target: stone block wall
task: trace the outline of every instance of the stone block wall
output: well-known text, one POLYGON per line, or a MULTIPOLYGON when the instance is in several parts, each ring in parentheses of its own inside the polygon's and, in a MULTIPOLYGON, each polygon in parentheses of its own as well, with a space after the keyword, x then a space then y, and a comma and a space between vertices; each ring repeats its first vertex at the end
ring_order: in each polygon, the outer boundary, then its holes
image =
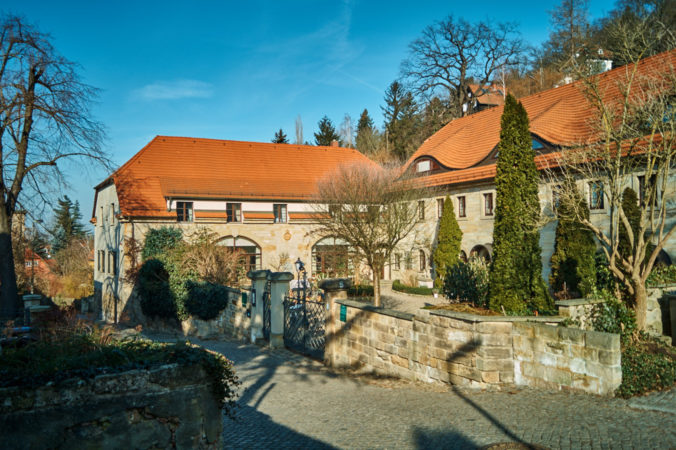
POLYGON ((329 315, 327 343, 325 358, 328 365, 336 367, 349 367, 364 372, 432 383, 444 383, 484 388, 512 383, 522 385, 575 390, 600 394, 611 393, 621 382, 619 336, 553 326, 564 319, 560 317, 525 318, 496 316, 480 316, 441 310, 421 310, 414 315, 385 309, 378 309, 349 300, 336 300, 329 315), (341 307, 345 313, 341 318, 341 307))
POLYGON ((564 327, 557 327, 540 324, 518 322, 513 324, 514 378, 515 384, 547 388, 578 390, 603 395, 612 394, 622 381, 620 340, 619 335, 564 327))
POLYGON ((211 389, 209 379, 201 368, 168 365, 154 370, 135 370, 119 374, 100 375, 91 380, 73 379, 52 385, 32 389, 12 387, 0 389, 0 447, 19 449, 44 448, 99 448, 103 449, 136 448, 221 448, 222 413, 211 389))
POLYGON ((596 304, 600 303, 604 303, 604 300, 594 299, 572 299, 568 300, 562 300, 555 302, 558 309, 559 315, 563 317, 568 318, 576 322, 581 329, 588 330, 593 329, 591 322, 591 314, 596 304))

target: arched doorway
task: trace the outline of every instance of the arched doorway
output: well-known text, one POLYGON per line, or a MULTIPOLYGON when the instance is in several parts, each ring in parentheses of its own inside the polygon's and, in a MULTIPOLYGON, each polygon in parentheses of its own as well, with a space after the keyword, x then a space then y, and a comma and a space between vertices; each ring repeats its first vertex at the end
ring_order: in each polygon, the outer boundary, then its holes
POLYGON ((313 275, 321 274, 330 277, 334 277, 349 276, 352 269, 351 262, 349 256, 349 246, 347 242, 338 238, 330 237, 326 237, 318 241, 312 248, 312 271, 313 275))
POLYGON ((478 245, 474 246, 470 252, 470 258, 473 256, 477 256, 483 258, 487 263, 491 262, 491 248, 490 243, 486 245, 478 245))
POLYGON ((253 270, 257 270, 261 268, 261 261, 262 255, 260 246, 252 240, 241 236, 226 236, 215 243, 218 245, 228 247, 231 251, 236 252, 240 255, 241 263, 245 271, 253 270))

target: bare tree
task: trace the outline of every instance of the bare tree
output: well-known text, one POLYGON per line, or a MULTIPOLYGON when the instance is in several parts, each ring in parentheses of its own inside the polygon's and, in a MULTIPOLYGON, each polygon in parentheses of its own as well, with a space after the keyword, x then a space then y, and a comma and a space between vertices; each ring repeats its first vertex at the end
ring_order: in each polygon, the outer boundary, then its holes
POLYGON ((338 167, 335 171, 318 183, 318 193, 316 199, 316 210, 321 213, 316 233, 323 237, 334 237, 346 241, 352 248, 357 257, 365 262, 372 272, 374 291, 374 305, 380 307, 380 286, 381 272, 398 243, 411 233, 416 225, 416 211, 413 193, 405 189, 395 188, 400 171, 395 169, 388 170, 374 164, 359 164, 338 167))
POLYGON ((424 29, 422 36, 409 45, 410 55, 402 64, 402 75, 412 83, 418 94, 432 97, 439 90, 445 91, 455 111, 457 117, 469 112, 463 113, 463 104, 468 102, 467 90, 470 83, 476 83, 482 86, 491 82, 500 69, 514 65, 524 48, 513 23, 500 23, 490 26, 484 22, 470 23, 463 19, 456 20, 452 15, 443 20, 424 29))
POLYGON ((645 329, 647 310, 646 281, 661 250, 674 235, 676 223, 667 213, 672 210, 675 198, 673 172, 676 162, 676 117, 673 110, 673 101, 676 96, 676 72, 673 52, 642 66, 638 61, 625 67, 622 80, 604 84, 601 77, 587 78, 583 84, 583 89, 594 112, 594 136, 578 148, 563 152, 559 155, 555 177, 567 180, 561 186, 561 195, 573 198, 576 194, 570 187, 583 180, 589 185, 591 208, 606 200, 609 213, 608 222, 600 223, 592 220, 581 211, 573 211, 575 218, 594 233, 609 261, 609 268, 633 298, 639 329, 645 329), (640 191, 640 220, 633 227, 622 205, 623 190, 637 183, 640 191), (627 232, 630 250, 627 255, 617 249, 620 242, 620 226, 627 232))
POLYGON ((342 146, 349 148, 354 148, 354 124, 352 118, 347 112, 344 117, 343 121, 340 126, 339 133, 341 141, 342 146))
POLYGON ((0 317, 9 317, 14 315, 19 305, 10 234, 13 218, 18 206, 23 204, 26 209, 45 199, 48 187, 63 180, 59 165, 64 159, 78 158, 108 164, 108 160, 101 147, 104 137, 102 125, 91 119, 90 105, 97 92, 93 88, 81 82, 76 70, 78 66, 59 55, 49 42, 49 37, 41 33, 18 17, 8 16, 0 21, 0 167, 1 171, 0 192, 0 317), (29 196, 22 202, 22 191, 28 191, 29 196))
POLYGON ((303 145, 304 141, 303 140, 303 125, 302 120, 300 115, 298 115, 295 122, 295 129, 296 139, 295 143, 298 145, 303 145))
POLYGON ((583 49, 587 48, 589 44, 590 30, 588 19, 588 0, 561 0, 561 3, 549 12, 553 29, 548 40, 545 44, 546 51, 550 60, 549 62, 559 69, 565 67, 577 65, 583 49))

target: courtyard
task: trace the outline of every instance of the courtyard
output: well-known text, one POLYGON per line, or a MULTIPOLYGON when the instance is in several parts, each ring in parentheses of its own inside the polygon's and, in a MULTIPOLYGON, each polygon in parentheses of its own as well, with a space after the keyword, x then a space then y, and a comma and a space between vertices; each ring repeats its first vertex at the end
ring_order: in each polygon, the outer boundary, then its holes
POLYGON ((422 384, 390 379, 331 372, 319 363, 285 350, 273 350, 234 341, 194 341, 193 342, 223 354, 234 361, 237 373, 242 383, 236 421, 224 417, 223 442, 225 448, 478 448, 492 444, 508 442, 536 444, 548 448, 673 448, 676 444, 676 390, 628 400, 567 393, 515 388, 492 392, 422 384))

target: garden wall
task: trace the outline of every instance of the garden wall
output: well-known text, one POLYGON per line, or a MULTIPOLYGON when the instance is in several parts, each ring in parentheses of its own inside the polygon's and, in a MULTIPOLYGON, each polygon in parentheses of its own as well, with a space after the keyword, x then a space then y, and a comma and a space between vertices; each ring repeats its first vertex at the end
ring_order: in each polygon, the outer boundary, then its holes
POLYGON ((605 395, 612 394, 616 388, 620 386, 622 378, 620 341, 619 335, 571 328, 551 326, 525 322, 516 322, 512 324, 514 363, 514 384, 556 389, 563 388, 605 395))
MULTIPOLYGON (((646 332, 653 336, 672 336, 669 303, 667 298, 669 292, 676 292, 676 284, 648 288, 647 310, 646 321, 646 332)), ((560 315, 577 321, 582 329, 588 330, 592 328, 590 319, 594 304, 603 302, 603 300, 593 299, 572 299, 570 300, 562 300, 556 302, 560 315)))
POLYGON ((91 380, 73 379, 56 384, 35 389, 19 388, 0 388, 0 447, 21 449, 36 448, 88 448, 93 447, 106 449, 129 448, 221 448, 222 413, 211 389, 209 379, 201 368, 171 365, 152 370, 135 370, 118 374, 100 375, 91 380))
MULTIPOLYGON (((552 325, 564 319, 557 317, 526 317, 482 316, 439 310, 420 310, 416 315, 383 309, 378 309, 349 300, 335 300, 328 318, 325 357, 327 364, 337 367, 352 367, 362 371, 414 380, 481 387, 514 383, 523 385, 565 388, 600 394, 611 392, 607 386, 614 386, 621 373, 618 362, 611 358, 612 364, 602 368, 613 375, 607 379, 598 379, 607 372, 596 371, 600 351, 615 351, 615 341, 610 339, 607 349, 596 337, 582 338, 582 355, 585 359, 581 369, 577 356, 558 355, 556 346, 565 347, 570 345, 566 332, 559 336, 558 330, 567 330, 552 325), (580 382, 578 377, 550 379, 548 370, 530 370, 531 366, 546 365, 554 358, 558 371, 567 368, 589 378, 587 383, 580 382), (538 331, 537 337, 530 341, 526 331, 532 328, 547 332, 538 331), (547 356, 546 342, 550 344, 555 356, 547 356), (539 351, 528 353, 527 343, 539 351), (541 340, 541 335, 546 334, 549 341, 541 340), (521 369, 528 366, 527 376, 521 369)), ((619 359, 619 336, 616 343, 619 359)))

